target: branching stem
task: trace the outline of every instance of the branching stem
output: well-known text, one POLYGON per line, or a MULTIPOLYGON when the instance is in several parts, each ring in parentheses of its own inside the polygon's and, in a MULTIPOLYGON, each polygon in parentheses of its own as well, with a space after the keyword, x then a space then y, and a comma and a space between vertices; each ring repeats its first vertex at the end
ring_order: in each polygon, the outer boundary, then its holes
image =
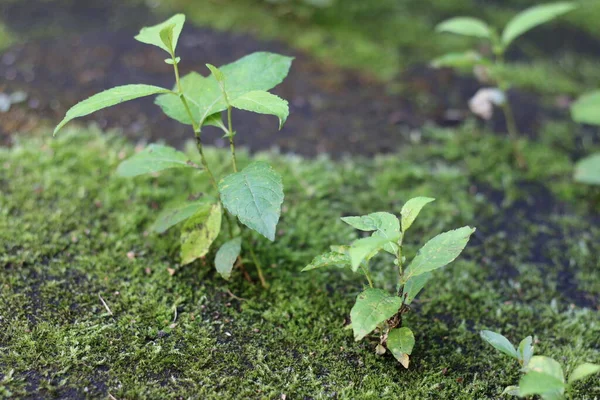
POLYGON ((176 82, 178 93, 177 93, 182 102, 182 103, 191 122, 194 133, 196 140, 196 146, 201 158, 201 162, 204 168, 208 174, 212 184, 214 188, 218 191, 218 186, 215 178, 207 163, 202 144, 201 139, 200 127, 195 121, 192 113, 182 88, 177 62, 174 54, 172 54, 173 65, 176 82))

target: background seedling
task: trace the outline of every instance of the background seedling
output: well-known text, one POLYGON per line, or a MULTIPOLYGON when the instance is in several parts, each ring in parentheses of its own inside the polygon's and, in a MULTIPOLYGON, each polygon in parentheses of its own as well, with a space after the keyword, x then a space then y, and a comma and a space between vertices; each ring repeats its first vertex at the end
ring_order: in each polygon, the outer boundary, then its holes
MULTIPOLYGON (((571 105, 571 113, 573 120, 579 123, 594 125, 600 126, 600 91, 594 91, 583 95, 571 105)), ((582 183, 596 185, 600 185, 600 153, 595 153, 579 161, 576 165, 574 176, 575 181, 582 183)))
POLYGON ((507 386, 503 393, 520 397, 538 395, 545 400, 553 400, 570 398, 569 391, 573 383, 600 372, 600 365, 585 363, 573 368, 567 380, 560 364, 552 358, 543 356, 534 356, 533 339, 530 335, 522 340, 516 349, 507 338, 500 334, 490 331, 484 330, 479 333, 483 339, 501 352, 518 360, 524 374, 521 378, 518 386, 507 386))
POLYGON ((388 350, 405 368, 409 367, 410 358, 415 342, 414 334, 410 328, 403 326, 402 315, 409 311, 409 306, 430 278, 433 271, 445 266, 456 259, 465 247, 475 229, 467 226, 440 234, 429 241, 422 247, 408 266, 404 268, 403 242, 406 232, 414 222, 423 207, 435 199, 418 196, 406 202, 402 209, 400 219, 391 213, 378 212, 367 215, 341 218, 344 222, 361 231, 372 232, 371 236, 356 240, 349 246, 332 246, 331 251, 316 257, 302 271, 331 266, 346 268, 364 275, 369 287, 359 294, 350 313, 352 330, 356 341, 372 336, 377 338, 376 353, 382 355, 388 350), (369 269, 369 261, 383 251, 395 256, 394 264, 397 271, 397 293, 392 293, 375 287, 369 269))
MULTIPOLYGON (((238 171, 234 141, 235 133, 232 124, 232 108, 278 116, 280 129, 289 115, 288 102, 268 92, 287 76, 293 58, 265 52, 254 53, 219 68, 207 63, 211 76, 206 77, 194 72, 180 78, 178 65, 182 59, 176 55, 176 48, 186 17, 180 13, 160 24, 142 29, 135 38, 141 42, 156 46, 169 53, 165 63, 172 66, 176 85, 171 89, 141 84, 116 87, 95 95, 73 106, 56 128, 54 134, 71 120, 123 102, 157 94, 156 102, 166 115, 192 128, 201 165, 197 165, 185 154, 168 146, 153 144, 122 163, 117 170, 118 176, 129 177, 171 169, 187 169, 207 176, 215 192, 199 201, 186 202, 162 212, 153 226, 154 232, 161 233, 182 222, 181 236, 181 263, 187 264, 207 255, 212 245, 220 234, 223 220, 227 221, 230 239, 218 250, 215 260, 216 270, 228 280, 234 266, 241 263, 242 237, 250 238, 244 229, 239 234, 233 218, 273 242, 284 196, 281 176, 266 162, 255 162, 238 171), (202 140, 202 129, 206 126, 220 127, 230 144, 232 173, 218 181, 205 156, 202 140), (227 114, 227 125, 222 120, 222 112, 227 114)), ((250 246, 249 248, 263 286, 267 286, 259 263, 250 246)))
POLYGON ((506 94, 513 84, 510 76, 505 73, 506 69, 505 53, 514 41, 528 31, 540 25, 550 21, 576 8, 575 4, 571 2, 558 2, 531 7, 514 16, 504 28, 501 34, 485 22, 476 18, 466 17, 457 17, 449 19, 437 25, 436 31, 456 34, 478 38, 488 41, 492 47, 493 57, 487 57, 473 50, 462 53, 449 53, 434 60, 431 65, 438 67, 470 68, 494 82, 504 96, 496 101, 490 98, 488 107, 492 107, 491 103, 501 106, 505 119, 508 133, 514 147, 514 155, 519 167, 524 168, 526 163, 519 146, 519 133, 513 113, 506 94))

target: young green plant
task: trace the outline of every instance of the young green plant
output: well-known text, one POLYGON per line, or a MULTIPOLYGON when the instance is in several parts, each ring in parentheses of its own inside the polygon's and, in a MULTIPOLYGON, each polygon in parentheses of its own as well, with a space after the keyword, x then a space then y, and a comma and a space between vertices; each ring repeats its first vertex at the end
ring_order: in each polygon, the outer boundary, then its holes
MULTIPOLYGON (((573 120, 579 123, 600 126, 600 89, 583 95, 572 104, 571 109, 571 113, 573 120)), ((574 174, 574 180, 578 182, 593 185, 600 185, 600 153, 595 153, 577 162, 574 174)))
POLYGON ((491 45, 493 57, 487 57, 474 50, 460 53, 449 53, 432 61, 433 67, 450 67, 462 69, 474 69, 475 72, 484 70, 482 74, 496 83, 498 89, 494 93, 490 89, 481 96, 472 100, 472 109, 484 110, 481 114, 486 118, 491 117, 492 103, 500 106, 504 114, 508 133, 513 145, 515 158, 519 167, 524 168, 526 163, 520 149, 519 140, 519 133, 511 106, 508 101, 506 94, 513 84, 510 77, 506 72, 506 66, 505 55, 509 47, 523 34, 536 27, 552 20, 576 8, 576 4, 571 2, 559 2, 534 6, 519 13, 511 19, 500 34, 492 27, 480 19, 469 17, 457 17, 446 20, 437 25, 436 31, 450 33, 482 39, 488 41, 491 45), (477 100, 481 105, 474 104, 473 100, 477 100))
POLYGON ((571 398, 570 391, 574 383, 600 372, 600 365, 589 363, 583 363, 574 368, 566 380, 564 372, 560 364, 552 358, 544 356, 534 356, 533 339, 530 335, 521 341, 518 348, 514 347, 508 339, 502 335, 491 331, 484 330, 480 332, 481 337, 495 348, 505 354, 518 360, 524 374, 521 378, 518 386, 507 386, 503 393, 520 397, 538 395, 544 400, 557 400, 571 398))
MULTIPOLYGON (((167 116, 191 127, 201 165, 192 162, 186 154, 168 146, 153 144, 120 164, 116 173, 121 176, 130 177, 172 169, 184 169, 207 177, 214 192, 213 196, 205 196, 200 200, 182 203, 161 213, 152 228, 155 232, 162 233, 181 222, 181 264, 187 264, 207 255, 212 245, 220 234, 223 220, 228 220, 230 237, 217 251, 215 259, 216 270, 227 280, 241 259, 242 237, 250 238, 248 231, 234 229, 232 217, 269 240, 274 241, 284 195, 281 176, 266 162, 254 162, 239 171, 236 158, 234 139, 236 133, 232 127, 232 108, 277 116, 280 129, 289 115, 288 102, 267 91, 284 81, 293 58, 271 53, 261 52, 251 54, 220 68, 206 64, 212 75, 206 77, 194 72, 180 78, 179 70, 181 58, 176 55, 177 44, 185 22, 185 15, 179 14, 160 24, 142 29, 134 39, 158 47, 168 53, 165 63, 172 66, 175 82, 173 89, 141 84, 119 86, 94 95, 71 108, 55 129, 54 135, 71 120, 123 102, 157 94, 156 103, 167 116), (202 135, 204 126, 213 126, 222 130, 229 141, 231 154, 231 173, 218 181, 204 153, 202 135), (222 113, 226 113, 227 124, 223 122, 222 113)), ((267 285, 258 261, 250 245, 248 247, 262 284, 267 285)))
POLYGON ((403 241, 407 231, 416 219, 423 207, 435 199, 426 197, 416 197, 406 202, 401 211, 401 219, 388 212, 378 212, 366 215, 341 218, 344 222, 361 231, 373 232, 370 236, 356 240, 349 246, 332 246, 331 251, 316 257, 312 261, 303 271, 332 266, 343 268, 348 268, 365 276, 369 287, 358 295, 350 314, 352 327, 356 342, 368 336, 377 338, 376 352, 383 355, 388 350, 406 369, 415 343, 414 333, 409 327, 403 326, 403 314, 409 311, 409 306, 430 278, 433 271, 450 263, 458 257, 467 244, 475 229, 467 226, 440 234, 429 241, 420 249, 409 265, 405 267, 406 259, 404 255, 403 241), (394 267, 397 271, 396 285, 397 291, 393 293, 375 287, 369 268, 369 263, 379 252, 387 252, 394 257, 394 267))

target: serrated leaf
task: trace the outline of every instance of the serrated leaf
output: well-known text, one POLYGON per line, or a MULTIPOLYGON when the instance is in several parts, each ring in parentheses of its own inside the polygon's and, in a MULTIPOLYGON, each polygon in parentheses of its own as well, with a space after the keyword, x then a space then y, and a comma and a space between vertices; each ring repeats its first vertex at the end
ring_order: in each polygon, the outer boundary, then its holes
POLYGON ((252 91, 243 94, 235 99, 231 101, 231 105, 235 108, 261 114, 273 115, 279 118, 279 127, 281 130, 289 115, 289 109, 287 101, 277 96, 265 91, 252 91))
MULTIPOLYGON (((102 109, 135 99, 152 95, 164 93, 170 93, 172 91, 152 85, 136 84, 119 86, 94 95, 87 99, 80 102, 68 110, 63 120, 58 124, 54 130, 54 135, 65 125, 73 119, 85 116, 102 109)), ((172 96, 170 94, 164 96, 172 96)))
POLYGON ((398 361, 406 368, 408 368, 409 359, 407 356, 411 354, 415 343, 414 333, 408 327, 402 327, 400 328, 396 328, 389 331, 387 341, 387 347, 398 361))
POLYGON ((237 217, 243 224, 264 236, 274 242, 277 224, 279 220, 281 207, 284 198, 283 187, 281 178, 270 165, 264 162, 254 162, 239 172, 229 175, 219 182, 219 190, 223 204, 230 213, 237 217))
POLYGON ((583 363, 575 368, 571 373, 568 379, 568 383, 571 384, 576 381, 584 379, 591 375, 595 374, 600 372, 600 365, 596 364, 588 363, 583 363))
POLYGON ((500 334, 492 331, 486 330, 482 330, 479 335, 488 343, 501 352, 514 358, 519 360, 519 355, 517 351, 514 346, 507 338, 500 334))
POLYGON ((313 259, 310 264, 303 268, 301 272, 309 271, 314 269, 327 267, 334 266, 340 268, 351 267, 351 262, 350 257, 348 254, 331 251, 332 252, 325 253, 318 256, 313 259))
POLYGON ((534 353, 533 340, 532 336, 528 336, 520 342, 517 352, 518 351, 519 360, 520 360, 523 366, 527 366, 534 353))
POLYGON ((242 237, 237 237, 230 240, 223 244, 219 249, 215 257, 215 267, 217 271, 224 279, 229 280, 234 265, 241 251, 242 237))
POLYGON ((418 252, 407 269, 406 274, 406 281, 412 277, 441 268, 455 260, 460 254, 466 246, 472 234, 476 229, 466 226, 461 228, 443 233, 438 235, 426 243, 418 252))
POLYGON ((396 242, 400 235, 400 222, 396 216, 390 213, 384 212, 376 212, 363 216, 342 217, 342 221, 357 229, 364 231, 375 231, 372 236, 375 237, 386 238, 391 242, 384 245, 384 250, 396 256, 398 245, 396 242))
POLYGON ((143 43, 156 46, 166 51, 170 54, 175 51, 179 38, 185 22, 185 15, 181 14, 177 14, 165 21, 154 26, 142 28, 137 36, 135 36, 135 39, 143 43))
POLYGON ((402 304, 401 299, 397 296, 392 295, 383 290, 370 288, 359 294, 350 314, 355 341, 360 340, 373 331, 380 323, 385 321, 395 315, 398 311, 402 304))
POLYGON ((195 214, 187 220, 182 229, 181 236, 181 253, 182 265, 186 265, 207 254, 212 244, 217 237, 221 228, 222 212, 221 205, 217 203, 206 209, 201 209, 195 214))
POLYGON ((423 288, 432 275, 431 271, 423 274, 411 277, 404 285, 403 291, 404 299, 404 304, 409 304, 415 299, 418 294, 423 288))
POLYGON ((175 225, 191 217, 203 208, 209 209, 212 205, 205 200, 198 200, 200 201, 187 202, 168 209, 163 210, 159 215, 157 219, 152 226, 152 231, 159 233, 163 233, 175 225))
POLYGON ((554 394, 555 392, 562 393, 566 385, 554 376, 539 372, 531 371, 520 378, 519 385, 519 395, 522 397, 537 394, 537 395, 554 394))
POLYGON ((489 26, 483 21, 475 18, 467 17, 455 17, 442 22, 436 26, 436 32, 444 32, 468 36, 483 38, 491 38, 491 32, 489 26))
POLYGON ((123 161, 118 167, 116 173, 122 177, 133 177, 144 174, 157 172, 168 169, 177 168, 194 168, 187 155, 171 147, 155 144, 151 144, 141 151, 135 154, 131 157, 123 161))
POLYGON ((449 53, 442 56, 438 57, 431 62, 431 66, 435 68, 449 67, 453 68, 464 69, 470 69, 479 64, 485 63, 489 60, 484 59, 478 52, 472 51, 467 51, 463 52, 459 52, 449 53))
POLYGON ((600 125, 600 91, 594 91, 580 96, 571 106, 571 115, 574 121, 584 124, 600 125))
MULTIPOLYGON (((232 63, 219 67, 225 78, 223 84, 230 102, 247 93, 253 91, 267 91, 281 83, 288 73, 293 58, 272 53, 258 52, 244 57, 232 63)), ((193 117, 196 122, 204 121, 208 116, 228 109, 218 82, 212 78, 203 76, 194 72, 182 78, 181 83, 184 94, 190 106, 193 117)), ((156 102, 163 110, 166 115, 182 123, 192 125, 189 117, 180 99, 176 97, 163 96, 158 96, 156 102)))
POLYGON ((387 238, 373 237, 368 237, 366 238, 358 239, 352 244, 349 250, 349 254, 351 261, 351 266, 353 271, 356 272, 362 262, 371 258, 376 255, 379 251, 383 249, 385 245, 391 243, 387 238))
POLYGON ((558 17, 578 7, 574 3, 568 2, 557 2, 559 3, 544 4, 531 7, 516 15, 506 26, 502 35, 502 42, 506 48, 515 39, 533 28, 558 17))
POLYGON ((575 165, 574 180, 577 182, 588 184, 596 185, 600 185, 600 153, 596 153, 581 160, 577 162, 576 167, 575 165))
POLYGON ((429 203, 430 203, 436 200, 434 198, 424 197, 417 197, 409 200, 405 203, 401 211, 402 221, 401 220, 402 231, 405 232, 413 224, 423 207, 429 203))

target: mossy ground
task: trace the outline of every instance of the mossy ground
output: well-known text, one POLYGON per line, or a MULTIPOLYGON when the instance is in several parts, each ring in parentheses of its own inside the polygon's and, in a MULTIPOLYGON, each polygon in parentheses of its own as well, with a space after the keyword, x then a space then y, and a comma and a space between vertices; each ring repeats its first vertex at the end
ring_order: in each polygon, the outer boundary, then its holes
MULTIPOLYGON (((161 236, 147 233, 148 226, 167 203, 209 189, 205 178, 174 171, 127 181, 113 175, 118 162, 134 150, 124 139, 92 129, 71 128, 54 140, 44 131, 41 138, 19 139, 12 149, 0 149, 0 374, 0 393, 6 398, 169 398, 339 398, 471 399, 499 397, 505 386, 518 383, 518 366, 483 343, 477 330, 488 329, 504 332, 513 342, 533 333, 537 339, 536 352, 557 358, 568 372, 581 361, 600 361, 600 307, 598 190, 571 183, 572 153, 594 151, 593 132, 564 135, 573 125, 549 125, 540 141, 523 143, 531 169, 523 173, 512 167, 511 148, 505 139, 468 124, 459 130, 422 129, 420 139, 396 154, 367 159, 350 158, 334 162, 325 158, 309 160, 263 152, 254 157, 267 160, 283 175, 286 197, 277 239, 273 244, 258 238, 254 245, 272 287, 266 291, 244 280, 239 271, 228 284, 214 273, 210 254, 204 261, 178 267, 178 227, 161 236), (441 231, 470 223, 479 229, 458 261, 437 273, 405 321, 415 331, 417 341, 409 371, 402 368, 391 356, 376 356, 372 343, 354 342, 350 331, 342 329, 354 299, 365 283, 342 270, 298 272, 311 258, 332 244, 349 243, 358 234, 341 222, 339 217, 384 210, 398 213, 404 201, 416 194, 437 197, 411 229, 408 250, 414 252, 419 244, 441 231)), ((573 399, 600 397, 597 378, 576 385, 573 399)), ((382 260, 374 266, 377 285, 392 288, 390 260, 382 260)), ((224 171, 228 164, 227 152, 213 149, 208 156, 224 171)), ((242 153, 240 163, 248 163, 249 155, 242 153)))

